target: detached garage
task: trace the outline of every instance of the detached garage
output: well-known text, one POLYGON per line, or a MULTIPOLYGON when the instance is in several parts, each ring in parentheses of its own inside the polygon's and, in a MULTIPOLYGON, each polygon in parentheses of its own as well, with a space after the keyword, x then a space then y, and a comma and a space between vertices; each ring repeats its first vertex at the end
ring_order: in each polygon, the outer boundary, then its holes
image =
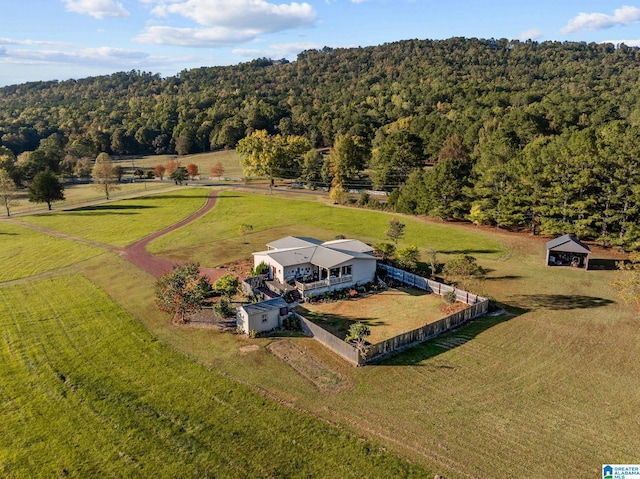
POLYGON ((546 243, 547 251, 547 266, 567 266, 588 269, 589 256, 591 252, 589 247, 577 239, 574 235, 567 234, 550 241, 546 243))
POLYGON ((288 304, 282 297, 272 299, 256 303, 252 303, 237 307, 236 325, 248 334, 251 330, 257 333, 272 330, 282 325, 282 318, 288 315, 288 304))

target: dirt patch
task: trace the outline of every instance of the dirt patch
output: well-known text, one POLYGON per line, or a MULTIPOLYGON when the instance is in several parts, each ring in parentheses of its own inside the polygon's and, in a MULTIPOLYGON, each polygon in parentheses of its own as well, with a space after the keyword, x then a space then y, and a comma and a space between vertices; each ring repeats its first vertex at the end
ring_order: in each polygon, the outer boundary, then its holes
POLYGON ((295 341, 283 340, 279 340, 273 342, 267 346, 267 349, 276 356, 283 360, 299 374, 311 382, 320 392, 327 393, 334 393, 344 391, 351 388, 351 383, 346 377, 332 370, 311 354, 307 349, 300 346, 295 341))
POLYGON ((249 345, 238 348, 241 353, 245 353, 254 352, 259 350, 259 346, 254 344, 255 345, 249 345))
POLYGON ((236 322, 235 318, 225 318, 221 317, 212 309, 203 309, 187 316, 185 323, 181 324, 174 321, 175 324, 181 327, 193 328, 216 329, 229 332, 236 330, 236 322))

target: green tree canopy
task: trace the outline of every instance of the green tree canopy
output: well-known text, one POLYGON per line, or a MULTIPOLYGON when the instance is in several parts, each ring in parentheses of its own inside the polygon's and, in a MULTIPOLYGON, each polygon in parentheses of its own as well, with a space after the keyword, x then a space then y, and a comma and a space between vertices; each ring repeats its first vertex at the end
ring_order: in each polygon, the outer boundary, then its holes
POLYGON ((107 200, 110 199, 110 195, 112 191, 119 188, 118 183, 118 174, 115 166, 110 156, 106 153, 102 152, 97 157, 91 173, 93 182, 96 189, 103 192, 107 200))
POLYGON ((181 323, 186 321, 185 315, 201 309, 204 301, 211 292, 211 286, 207 277, 199 273, 199 265, 196 263, 188 263, 183 266, 177 266, 171 271, 162 276, 156 283, 156 303, 161 311, 171 313, 174 319, 181 323))
POLYGON ((51 170, 47 169, 46 170, 39 172, 35 175, 28 188, 28 197, 30 202, 41 203, 46 203, 49 210, 51 210, 53 202, 64 200, 64 187, 56 175, 51 170))

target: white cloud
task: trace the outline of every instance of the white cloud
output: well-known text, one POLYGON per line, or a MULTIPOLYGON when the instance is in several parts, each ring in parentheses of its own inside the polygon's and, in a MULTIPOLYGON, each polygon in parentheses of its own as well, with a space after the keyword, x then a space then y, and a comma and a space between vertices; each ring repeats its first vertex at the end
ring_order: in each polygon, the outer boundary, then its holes
POLYGON ((614 15, 609 15, 602 13, 581 13, 576 17, 570 20, 565 27, 559 31, 563 34, 567 34, 583 30, 588 30, 592 31, 609 28, 620 25, 626 25, 640 21, 640 8, 629 6, 624 6, 614 10, 614 15))
POLYGON ((610 43, 616 45, 624 44, 625 45, 629 47, 640 47, 640 39, 630 40, 632 39, 629 39, 625 40, 608 40, 601 43, 610 43))
POLYGON ((531 40, 536 40, 542 37, 544 33, 540 30, 535 28, 523 32, 519 35, 518 39, 522 41, 531 40))
POLYGON ((144 43, 198 47, 216 47, 245 42, 253 39, 258 33, 257 31, 243 30, 236 30, 222 27, 204 28, 178 28, 163 26, 152 26, 146 28, 142 33, 133 39, 135 42, 144 43))
POLYGON ((13 38, 0 37, 0 45, 11 45, 34 46, 60 46, 71 45, 65 42, 45 41, 30 40, 30 39, 23 40, 11 39, 13 38))
POLYGON ((262 0, 141 0, 145 3, 156 6, 151 10, 155 16, 163 18, 176 15, 190 20, 205 28, 177 28, 166 26, 157 26, 149 27, 136 38, 137 42, 209 47, 243 42, 255 40, 258 35, 279 32, 311 25, 316 21, 316 12, 310 4, 294 2, 277 4, 262 0))
POLYGON ((95 18, 102 19, 106 17, 127 18, 131 15, 123 6, 122 4, 112 0, 63 0, 66 5, 66 10, 72 12, 91 16, 95 18))
POLYGON ((75 51, 50 50, 12 49, 4 49, 4 59, 14 64, 69 64, 81 66, 99 66, 112 65, 118 68, 139 66, 143 64, 148 64, 151 58, 147 53, 139 51, 106 47, 101 47, 97 48, 88 48, 75 51))
POLYGON ((313 8, 307 3, 274 4, 263 0, 188 0, 186 1, 159 5, 152 11, 158 15, 177 14, 190 19, 203 26, 222 26, 230 28, 251 29, 258 29, 264 32, 274 32, 311 24, 315 20, 316 14, 313 8))

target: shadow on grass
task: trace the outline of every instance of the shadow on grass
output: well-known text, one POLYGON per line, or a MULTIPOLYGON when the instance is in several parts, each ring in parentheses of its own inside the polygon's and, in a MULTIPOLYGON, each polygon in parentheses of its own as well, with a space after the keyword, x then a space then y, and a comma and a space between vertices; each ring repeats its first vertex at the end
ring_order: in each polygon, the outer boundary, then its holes
POLYGON ((579 295, 543 294, 534 294, 532 295, 520 295, 511 297, 510 300, 524 308, 531 309, 565 310, 582 309, 586 309, 598 307, 602 307, 614 304, 614 301, 607 299, 598 297, 579 295))
POLYGON ((507 280, 512 280, 521 279, 525 277, 518 275, 502 275, 504 276, 486 277, 485 279, 486 281, 507 280))
POLYGON ((72 212, 106 212, 108 213, 114 211, 125 211, 141 209, 148 209, 157 208, 156 206, 148 205, 132 205, 110 204, 100 205, 87 206, 74 209, 72 212))
MULTIPOLYGON (((482 333, 495 326, 513 318, 515 314, 502 314, 498 316, 484 316, 464 325, 459 328, 417 345, 390 357, 370 363, 376 366, 412 366, 435 367, 427 363, 422 364, 424 362, 457 347, 461 346, 475 338, 482 333)), ((440 369, 444 368, 451 369, 455 369, 450 366, 436 366, 440 369)), ((509 307, 508 311, 514 311, 514 308, 509 307)), ((523 312, 523 310, 517 309, 515 310, 523 312)))
POLYGON ((0 231, 0 236, 16 236, 19 234, 12 232, 4 232, 0 231))
POLYGON ((361 322, 371 327, 386 325, 385 321, 376 320, 369 318, 358 318, 348 317, 336 314, 313 312, 299 305, 296 309, 297 312, 308 320, 316 324, 332 334, 344 340, 348 332, 351 325, 356 323, 361 322))
POLYGON ((617 270, 617 264, 620 260, 608 259, 589 259, 588 270, 617 270))
POLYGON ((462 250, 445 250, 439 251, 439 253, 448 254, 485 254, 496 253, 501 252, 501 250, 495 249, 466 249, 462 250))

